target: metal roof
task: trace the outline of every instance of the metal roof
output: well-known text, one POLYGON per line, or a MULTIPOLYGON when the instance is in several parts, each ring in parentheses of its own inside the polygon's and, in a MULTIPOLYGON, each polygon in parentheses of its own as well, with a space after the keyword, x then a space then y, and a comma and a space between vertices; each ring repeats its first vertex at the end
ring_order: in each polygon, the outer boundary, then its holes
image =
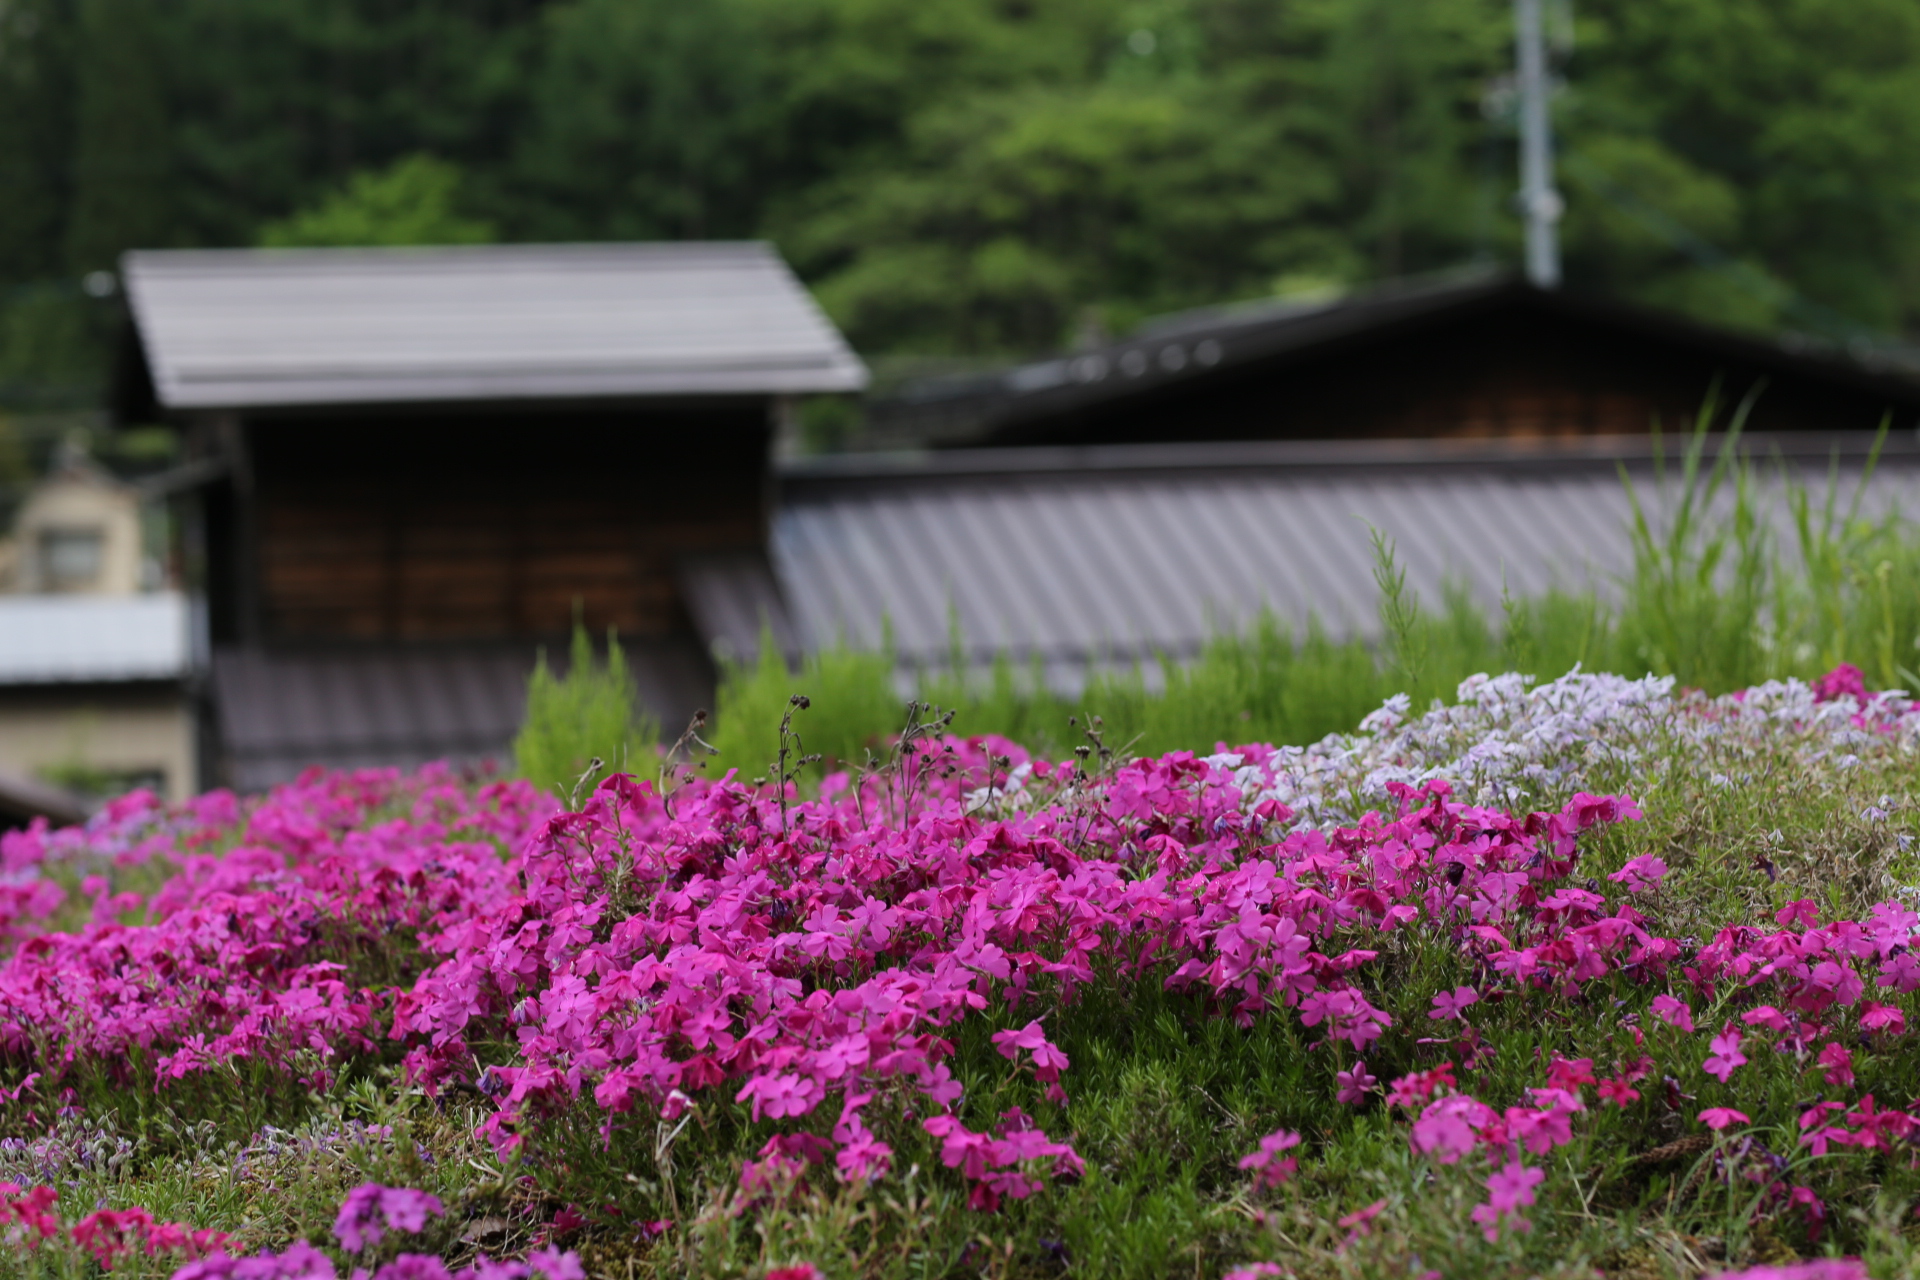
MULTIPOLYGON (((1662 499, 1646 466, 1646 441, 1582 442, 1563 448, 1467 448, 1445 442, 1399 442, 1378 447, 1247 445, 979 451, 827 462, 787 474, 769 555, 795 630, 807 647, 879 647, 888 628, 903 666, 945 665, 958 635, 971 663, 1040 660, 1063 687, 1076 684, 1090 666, 1194 655, 1213 634, 1244 627, 1266 606, 1297 627, 1316 617, 1331 634, 1377 638, 1379 628, 1370 525, 1393 539, 1410 586, 1434 606, 1448 580, 1462 584, 1482 607, 1497 612, 1504 588, 1525 597, 1559 586, 1607 589, 1632 567, 1629 498, 1617 471, 1623 458, 1634 471, 1641 499, 1657 512, 1662 499)), ((1903 447, 1875 475, 1869 507, 1920 510, 1920 457, 1903 447)), ((1860 475, 1858 458, 1840 463, 1844 489, 1860 475)))
MULTIPOLYGON (((221 748, 229 783, 242 791, 256 790, 290 779, 312 764, 340 768, 414 765, 433 760, 506 762, 524 714, 527 685, 537 654, 533 645, 442 645, 394 643, 293 650, 224 647, 214 650, 212 672, 221 748)), ((697 648, 687 643, 632 641, 622 643, 643 704, 669 735, 677 734, 694 708, 710 696, 710 673, 697 648)), ((557 672, 566 669, 564 649, 548 655, 557 672)))
POLYGON ((796 633, 764 550, 754 549, 683 556, 677 566, 677 581, 696 629, 717 656, 732 661, 750 660, 758 653, 763 633, 770 631, 777 649, 791 661, 797 661, 804 649, 796 633))
POLYGON ((43 595, 0 596, 0 685, 176 680, 188 675, 191 658, 188 602, 172 591, 131 596, 43 595))
POLYGON ((771 245, 757 242, 338 249, 137 251, 122 261, 126 287, 158 402, 167 409, 258 408, 353 404, 848 392, 865 387, 868 372, 771 245))

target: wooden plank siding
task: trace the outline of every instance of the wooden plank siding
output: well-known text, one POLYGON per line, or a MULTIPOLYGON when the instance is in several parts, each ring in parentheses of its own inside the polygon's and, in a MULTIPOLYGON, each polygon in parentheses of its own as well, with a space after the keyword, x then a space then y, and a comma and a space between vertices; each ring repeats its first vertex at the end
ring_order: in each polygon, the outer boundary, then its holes
POLYGON ((516 417, 296 420, 249 423, 257 637, 268 642, 355 640, 480 640, 563 636, 578 610, 587 627, 639 638, 687 630, 688 619, 674 582, 674 561, 685 553, 763 545, 767 424, 764 406, 722 411, 516 417))

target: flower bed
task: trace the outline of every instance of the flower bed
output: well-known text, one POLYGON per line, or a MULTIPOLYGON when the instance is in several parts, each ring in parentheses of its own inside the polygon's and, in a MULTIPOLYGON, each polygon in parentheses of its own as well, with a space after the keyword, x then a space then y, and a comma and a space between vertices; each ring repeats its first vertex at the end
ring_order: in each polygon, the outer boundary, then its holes
MULTIPOLYGON (((1049 1236, 1067 1211, 1127 1177, 1097 1119, 1144 1037, 1135 1016, 1241 1064, 1238 1103, 1218 1103, 1231 1159, 1201 1154, 1186 1175, 1225 1218, 1211 1250, 1266 1266, 1532 1265, 1535 1235, 1574 1232, 1597 1192, 1627 1205, 1655 1183, 1721 1225, 1721 1257, 1872 1234, 1839 1221, 1835 1204, 1866 1215, 1903 1187, 1917 1121, 1907 1108, 1917 914, 1894 896, 1849 913, 1796 888, 1786 852, 1734 884, 1681 850, 1647 847, 1635 794, 1584 791, 1605 782, 1762 772, 1782 759, 1847 771, 1908 760, 1916 721, 1904 699, 1787 683, 1710 701, 1661 683, 1577 675, 1532 689, 1516 677, 1468 681, 1457 705, 1418 717, 1391 703, 1349 738, 1126 761, 1038 761, 1000 739, 921 741, 877 774, 830 777, 815 799, 719 781, 609 779, 573 814, 515 783, 465 784, 445 773, 316 775, 254 803, 214 795, 177 810, 129 797, 80 831, 15 833, 3 842, 13 952, 0 967, 0 1028, 10 1132, 23 1144, 131 1104, 218 1108, 235 1078, 275 1125, 380 1086, 483 1143, 460 1157, 485 1177, 427 1162, 454 1220, 434 1247, 471 1265, 477 1246, 453 1228, 486 1217, 477 1181, 542 1217, 541 1240, 577 1235, 583 1255, 748 1275, 799 1265, 854 1271, 1003 1228, 1026 1271, 1098 1246, 1049 1236), (912 1232, 884 1214, 819 1237, 843 1206, 924 1194, 947 1206, 912 1232), (1695 881, 1769 906, 1703 929, 1695 881), (759 1253, 740 1253, 746 1223, 759 1223, 759 1253)), ((403 1163, 435 1152, 387 1128, 347 1144, 403 1163)), ((243 1222, 193 1221, 277 1249, 243 1222)), ((966 1244, 949 1265, 981 1270, 966 1244)))

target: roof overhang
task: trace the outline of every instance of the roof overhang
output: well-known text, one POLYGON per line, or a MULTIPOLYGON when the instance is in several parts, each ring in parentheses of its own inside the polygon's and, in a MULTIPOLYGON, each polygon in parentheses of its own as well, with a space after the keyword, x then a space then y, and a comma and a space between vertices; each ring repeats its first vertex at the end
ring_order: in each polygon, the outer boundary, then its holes
POLYGON ((1892 404, 1920 405, 1920 352, 1843 348, 1792 336, 1777 339, 1711 326, 1649 307, 1562 290, 1541 290, 1506 272, 1473 270, 1383 284, 1351 295, 1313 301, 1271 301, 1201 309, 1151 320, 1126 338, 1105 346, 988 374, 930 380, 893 397, 901 412, 949 414, 998 439, 1018 439, 1024 427, 1143 397, 1174 395, 1255 369, 1276 371, 1413 337, 1498 311, 1565 319, 1636 335, 1708 358, 1798 376, 1884 397, 1892 404))
POLYGON ((160 408, 170 412, 453 403, 621 401, 853 392, 866 387, 868 371, 770 244, 724 243, 501 246, 363 249, 138 251, 124 259, 126 286, 146 371, 160 408))

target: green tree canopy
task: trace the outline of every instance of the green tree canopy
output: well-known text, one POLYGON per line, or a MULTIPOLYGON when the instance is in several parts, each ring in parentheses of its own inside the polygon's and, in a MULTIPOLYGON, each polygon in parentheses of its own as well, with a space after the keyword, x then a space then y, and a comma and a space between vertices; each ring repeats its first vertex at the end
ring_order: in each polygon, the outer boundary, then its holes
POLYGON ((458 211, 461 177, 458 167, 423 153, 407 157, 382 170, 354 174, 345 188, 312 207, 263 227, 259 240, 266 247, 462 244, 485 243, 495 238, 491 223, 464 216, 458 211))
MULTIPOLYGON (((0 306, 50 307, 47 282, 76 282, 132 246, 471 239, 487 228, 503 240, 772 236, 865 351, 995 354, 1052 347, 1092 320, 1115 328, 1156 309, 1263 295, 1292 275, 1354 283, 1476 260, 1516 262, 1510 0, 489 0, 453 6, 419 0, 10 0, 0 14, 0 306)), ((1554 109, 1569 211, 1563 234, 1570 283, 1755 328, 1906 335, 1920 326, 1920 8, 1918 0, 1577 0, 1554 109)))

